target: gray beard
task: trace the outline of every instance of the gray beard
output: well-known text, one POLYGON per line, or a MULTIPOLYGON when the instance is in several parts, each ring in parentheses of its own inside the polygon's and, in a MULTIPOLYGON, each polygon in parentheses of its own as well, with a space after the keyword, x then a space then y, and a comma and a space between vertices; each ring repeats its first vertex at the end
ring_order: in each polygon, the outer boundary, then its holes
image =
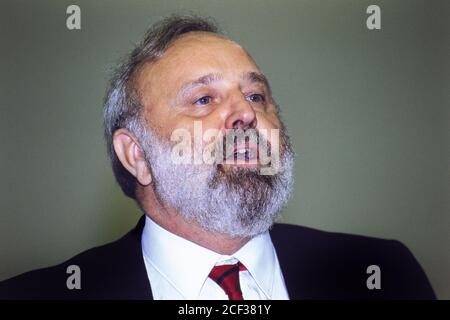
POLYGON ((252 237, 265 232, 271 227, 288 201, 293 189, 293 179, 294 153, 284 130, 280 130, 281 136, 280 169, 276 175, 261 175, 256 168, 248 168, 236 166, 230 166, 226 172, 221 164, 210 165, 206 164, 173 164, 171 157, 172 147, 169 142, 163 141, 151 129, 139 130, 139 140, 143 149, 148 166, 151 170, 155 191, 164 206, 169 206, 175 209, 186 221, 195 222, 206 231, 222 234, 232 238, 240 237, 245 238, 252 237))

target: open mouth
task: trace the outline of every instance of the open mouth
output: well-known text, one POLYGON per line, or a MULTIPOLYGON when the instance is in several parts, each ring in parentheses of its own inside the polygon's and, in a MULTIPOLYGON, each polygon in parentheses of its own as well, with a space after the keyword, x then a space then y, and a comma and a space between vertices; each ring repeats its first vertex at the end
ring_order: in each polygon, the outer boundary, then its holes
POLYGON ((227 149, 224 154, 223 159, 225 163, 256 163, 259 157, 257 145, 250 145, 247 141, 247 143, 232 147, 227 149))

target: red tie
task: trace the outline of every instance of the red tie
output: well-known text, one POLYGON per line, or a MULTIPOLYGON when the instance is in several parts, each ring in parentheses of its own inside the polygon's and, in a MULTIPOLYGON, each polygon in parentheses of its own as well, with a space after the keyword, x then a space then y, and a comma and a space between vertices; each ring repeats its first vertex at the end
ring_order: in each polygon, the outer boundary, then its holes
POLYGON ((209 275, 209 277, 217 283, 225 292, 228 296, 230 300, 243 300, 242 294, 239 281, 239 271, 243 270, 247 270, 245 266, 238 262, 239 263, 228 265, 224 265, 214 266, 209 275))

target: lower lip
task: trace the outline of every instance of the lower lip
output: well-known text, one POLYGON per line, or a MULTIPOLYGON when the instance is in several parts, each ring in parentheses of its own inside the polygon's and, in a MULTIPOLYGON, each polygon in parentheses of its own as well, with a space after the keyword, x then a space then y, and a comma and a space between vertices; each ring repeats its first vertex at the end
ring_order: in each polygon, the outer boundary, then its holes
POLYGON ((250 168, 255 169, 261 167, 257 164, 253 164, 245 163, 239 164, 235 163, 231 164, 224 163, 223 166, 223 167, 228 168, 250 168))
MULTIPOLYGON (((249 162, 254 163, 252 162, 257 162, 259 158, 259 154, 257 149, 251 149, 252 151, 251 153, 256 155, 257 156, 251 159, 245 157, 245 159, 242 159, 242 154, 237 154, 234 152, 232 156, 222 159, 226 162, 233 163, 236 161, 237 161, 240 163, 245 163, 249 162), (236 158, 241 158, 239 159, 236 158)), ((250 149, 247 142, 246 147, 246 149, 250 149)))
POLYGON ((258 160, 257 158, 247 159, 236 159, 233 157, 232 157, 228 159, 224 159, 224 164, 233 165, 253 166, 259 165, 258 164, 258 160))

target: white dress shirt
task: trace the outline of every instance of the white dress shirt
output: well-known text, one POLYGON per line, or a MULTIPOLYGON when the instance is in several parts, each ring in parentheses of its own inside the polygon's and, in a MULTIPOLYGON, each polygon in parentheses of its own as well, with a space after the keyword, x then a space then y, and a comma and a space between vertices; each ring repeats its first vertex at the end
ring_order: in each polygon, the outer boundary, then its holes
POLYGON ((207 276, 215 265, 226 264, 232 264, 239 261, 248 269, 239 272, 241 290, 245 300, 289 299, 277 256, 268 232, 253 238, 231 256, 219 254, 176 235, 163 228, 146 216, 145 225, 142 236, 142 249, 144 260, 154 300, 164 299, 177 300, 187 299, 194 300, 228 300, 227 296, 220 286, 207 276))

